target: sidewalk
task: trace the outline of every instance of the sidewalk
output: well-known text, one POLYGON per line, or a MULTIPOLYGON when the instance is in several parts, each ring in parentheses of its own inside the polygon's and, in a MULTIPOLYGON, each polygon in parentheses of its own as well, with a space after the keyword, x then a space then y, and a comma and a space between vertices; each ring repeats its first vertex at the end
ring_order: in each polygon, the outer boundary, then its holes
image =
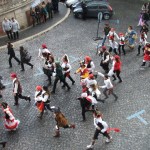
MULTIPOLYGON (((42 35, 42 31, 44 32, 46 30, 64 18, 65 18, 66 14, 67 14, 68 10, 64 4, 60 3, 59 4, 59 12, 53 15, 53 18, 49 20, 48 18, 46 23, 42 23, 39 25, 34 26, 36 27, 30 27, 26 29, 19 32, 19 40, 13 41, 15 40, 9 40, 7 37, 7 36, 0 37, 0 48, 1 48, 6 45, 8 41, 11 41, 12 43, 15 42, 15 44, 20 43, 21 40, 23 43, 23 39, 25 42, 27 37, 29 41, 30 37, 31 37, 31 40, 36 34, 41 33, 42 35)), ((37 36, 39 36, 38 34, 37 36)))

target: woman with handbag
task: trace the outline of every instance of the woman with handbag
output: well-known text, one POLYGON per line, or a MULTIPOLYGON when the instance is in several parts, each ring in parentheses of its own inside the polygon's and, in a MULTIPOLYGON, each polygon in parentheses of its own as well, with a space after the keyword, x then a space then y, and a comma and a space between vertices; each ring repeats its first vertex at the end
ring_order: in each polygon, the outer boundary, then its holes
POLYGON ((23 48, 25 47, 21 46, 20 49, 20 54, 21 66, 22 70, 20 71, 25 71, 24 66, 24 64, 26 64, 32 67, 30 68, 33 69, 33 65, 30 63, 31 57, 30 55, 29 57, 28 51, 23 48))

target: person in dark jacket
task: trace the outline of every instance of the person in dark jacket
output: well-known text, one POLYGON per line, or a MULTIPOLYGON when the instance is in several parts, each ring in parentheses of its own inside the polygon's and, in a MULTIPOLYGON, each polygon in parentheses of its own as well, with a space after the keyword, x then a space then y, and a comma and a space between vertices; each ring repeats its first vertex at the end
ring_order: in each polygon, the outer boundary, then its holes
POLYGON ((102 46, 104 46, 106 39, 106 38, 108 34, 111 29, 109 25, 110 24, 105 24, 104 31, 103 29, 104 33, 104 36, 102 44, 102 46))
POLYGON ((46 7, 48 14, 49 19, 53 18, 53 13, 52 9, 53 11, 52 3, 48 1, 46 5, 46 7))
POLYGON ((142 18, 144 22, 145 25, 148 26, 149 26, 147 22, 148 20, 149 22, 149 13, 148 15, 147 11, 144 11, 142 18))
POLYGON ((46 6, 44 0, 42 3, 41 12, 43 20, 43 23, 45 23, 47 19, 47 11, 46 6))
POLYGON ((32 21, 33 27, 35 26, 35 22, 36 16, 35 10, 32 8, 30 8, 30 16, 32 17, 32 21))
POLYGON ((52 4, 54 12, 55 13, 59 12, 59 9, 58 6, 59 8, 58 3, 59 5, 59 0, 52 0, 52 4))
POLYGON ((85 3, 83 2, 82 1, 81 5, 83 12, 83 17, 82 15, 83 20, 86 20, 87 16, 87 7, 85 3))
POLYGON ((40 24, 41 22, 41 10, 39 6, 37 5, 35 8, 35 13, 37 24, 40 24))
POLYGON ((7 142, 0 142, 0 146, 1 144, 4 149, 5 147, 7 142))
POLYGON ((29 63, 31 59, 31 55, 30 57, 27 51, 27 49, 26 51, 22 45, 20 48, 20 52, 21 66, 22 70, 20 71, 25 71, 24 67, 24 63, 32 67, 30 68, 33 69, 33 65, 30 63, 29 63))
POLYGON ((14 48, 13 50, 13 45, 9 42, 7 43, 8 55, 10 55, 9 58, 9 67, 12 68, 12 64, 11 61, 13 57, 18 63, 18 65, 20 65, 20 61, 15 55, 14 48))
POLYGON ((65 80, 65 78, 63 74, 63 73, 62 69, 63 71, 62 67, 61 67, 59 62, 55 62, 55 67, 54 71, 56 74, 55 75, 55 79, 52 92, 50 93, 55 93, 56 86, 58 81, 60 80, 63 84, 64 86, 68 88, 68 90, 70 90, 70 86, 68 84, 65 80))

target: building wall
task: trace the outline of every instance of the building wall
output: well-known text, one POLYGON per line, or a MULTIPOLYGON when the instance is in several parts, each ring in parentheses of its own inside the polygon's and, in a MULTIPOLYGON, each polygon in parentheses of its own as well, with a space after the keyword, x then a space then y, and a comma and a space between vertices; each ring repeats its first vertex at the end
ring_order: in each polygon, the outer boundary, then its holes
POLYGON ((11 19, 13 16, 17 21, 18 19, 18 21, 20 25, 21 29, 23 29, 29 26, 31 23, 29 22, 32 22, 28 20, 31 20, 26 18, 31 16, 29 15, 30 14, 25 12, 29 12, 31 5, 32 2, 31 2, 29 3, 28 3, 24 6, 19 7, 14 9, 10 11, 8 11, 2 14, 0 14, 0 36, 5 35, 5 34, 2 29, 2 22, 5 17, 9 19, 11 19), (26 15, 27 13, 28 15, 28 16, 26 15))

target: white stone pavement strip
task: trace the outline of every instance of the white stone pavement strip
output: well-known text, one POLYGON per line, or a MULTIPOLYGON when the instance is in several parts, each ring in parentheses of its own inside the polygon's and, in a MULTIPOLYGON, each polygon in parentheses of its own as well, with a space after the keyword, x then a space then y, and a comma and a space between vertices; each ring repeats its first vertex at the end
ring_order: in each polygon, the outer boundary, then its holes
MULTIPOLYGON (((51 30, 58 25, 67 19, 70 13, 70 9, 68 7, 66 15, 60 20, 50 27, 36 34, 26 38, 13 43, 14 46, 18 45, 17 46, 22 44, 23 43, 34 39, 37 38, 42 35, 51 30)), ((6 48, 6 44, 5 46, 1 46, 0 49, 1 51, 1 49, 5 49, 6 48)))

